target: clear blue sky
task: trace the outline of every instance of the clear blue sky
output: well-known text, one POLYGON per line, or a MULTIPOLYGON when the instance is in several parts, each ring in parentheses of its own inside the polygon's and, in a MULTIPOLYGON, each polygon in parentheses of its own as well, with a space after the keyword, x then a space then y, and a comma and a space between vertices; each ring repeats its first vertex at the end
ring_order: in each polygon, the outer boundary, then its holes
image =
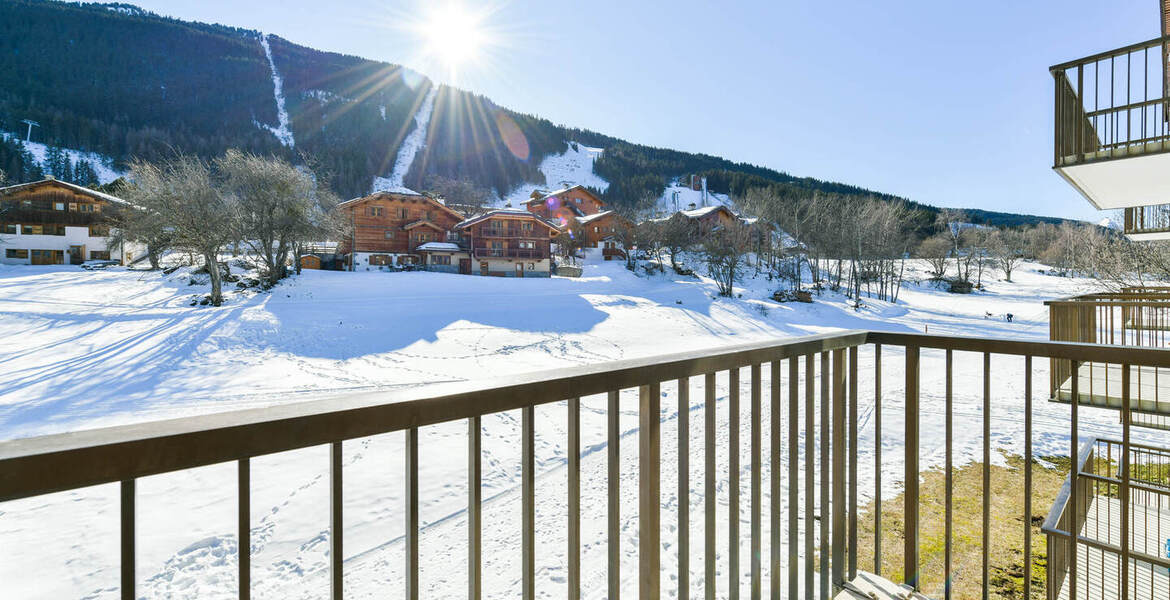
MULTIPOLYGON (((713 154, 807 176, 847 182, 941 206, 961 206, 1098 220, 1100 216, 1052 171, 1052 84, 1048 65, 1158 36, 1156 0, 1077 0, 961 2, 926 0, 899 2, 699 2, 495 0, 482 24, 491 37, 481 62, 460 69, 456 85, 485 95, 507 107, 646 144, 713 154)), ((430 6, 423 1, 325 0, 142 0, 136 3, 159 14, 263 30, 311 47, 404 64, 445 82, 450 75, 419 55, 420 38, 403 27, 430 6)))

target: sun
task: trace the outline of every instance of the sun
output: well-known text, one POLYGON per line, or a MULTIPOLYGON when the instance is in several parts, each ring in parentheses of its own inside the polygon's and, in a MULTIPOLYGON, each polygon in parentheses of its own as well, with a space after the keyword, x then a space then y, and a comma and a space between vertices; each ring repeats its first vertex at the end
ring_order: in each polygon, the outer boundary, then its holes
POLYGON ((479 16, 463 7, 456 5, 447 5, 433 11, 421 26, 423 36, 427 45, 427 52, 452 69, 459 67, 477 58, 484 41, 484 35, 481 20, 479 16))

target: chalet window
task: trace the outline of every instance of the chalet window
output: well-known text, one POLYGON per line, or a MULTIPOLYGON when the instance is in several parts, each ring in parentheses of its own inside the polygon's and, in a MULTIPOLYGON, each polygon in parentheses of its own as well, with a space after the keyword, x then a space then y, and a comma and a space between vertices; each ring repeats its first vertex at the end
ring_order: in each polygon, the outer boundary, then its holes
POLYGON ((394 237, 394 231, 388 229, 384 231, 384 239, 393 239, 394 237))
POLYGON ((381 254, 375 254, 369 256, 368 263, 372 266, 380 266, 393 264, 389 255, 381 254))
POLYGON ((94 205, 89 203, 83 203, 77 206, 80 212, 94 212, 94 205))
POLYGON ((404 207, 398 209, 398 218, 401 219, 407 219, 408 217, 408 209, 404 207))
POLYGON ((431 259, 431 264, 440 265, 451 265, 451 257, 448 255, 433 255, 429 258, 431 259))
POLYGON ((78 204, 76 203, 69 203, 68 208, 69 211, 74 211, 75 213, 78 209, 78 204))
POLYGON ((17 224, 3 224, 0 228, 1 232, 7 234, 12 234, 14 235, 18 233, 19 225, 17 224))
POLYGON ((6 258, 13 259, 27 259, 29 255, 29 251, 26 249, 6 249, 6 258))
POLYGON ((533 228, 533 223, 529 222, 525 222, 521 223, 521 229, 527 231, 531 231, 533 228))
POLYGON ((30 235, 44 235, 44 226, 40 225, 24 225, 23 228, 25 234, 30 235))
POLYGON ((89 237, 105 237, 109 235, 109 227, 102 225, 90 225, 89 228, 89 237))
POLYGON ((535 249, 535 244, 531 241, 519 241, 519 247, 525 249, 535 249))
POLYGON ((375 206, 367 207, 367 216, 383 216, 383 207, 375 206))
POLYGON ((110 255, 109 251, 102 251, 90 250, 90 260, 110 260, 110 255))
POLYGON ((595 233, 597 233, 599 232, 599 228, 595 226, 593 229, 595 233))
POLYGON ((62 236, 66 235, 65 226, 61 225, 44 225, 44 235, 49 235, 62 236))
POLYGON ((55 204, 54 202, 54 209, 59 211, 63 211, 67 208, 66 207, 65 203, 60 202, 56 202, 55 204))

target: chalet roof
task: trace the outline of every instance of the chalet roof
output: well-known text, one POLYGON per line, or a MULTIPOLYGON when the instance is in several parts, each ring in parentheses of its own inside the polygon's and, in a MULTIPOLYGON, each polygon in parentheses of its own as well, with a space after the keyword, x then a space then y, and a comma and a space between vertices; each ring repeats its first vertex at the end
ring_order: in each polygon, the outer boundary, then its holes
POLYGON ((725 206, 721 205, 715 205, 711 206, 690 210, 679 211, 686 217, 694 219, 703 217, 714 212, 725 212, 732 218, 736 218, 736 215, 729 209, 725 206))
POLYGON ((596 213, 592 215, 583 216, 577 219, 578 223, 582 224, 586 224, 593 221, 598 220, 604 217, 613 215, 615 211, 607 210, 596 213))
POLYGON ((460 247, 457 244, 449 242, 426 242, 415 249, 419 251, 443 251, 448 252, 461 251, 460 247))
POLYGON ((551 197, 566 193, 575 189, 579 189, 604 206, 605 202, 583 185, 578 184, 550 192, 542 192, 543 195, 537 196, 534 194, 530 199, 523 202, 523 204, 530 204, 544 201, 551 197))
POLYGON ((457 224, 455 228, 465 228, 488 219, 502 216, 531 218, 555 230, 560 230, 559 226, 548 220, 533 213, 524 210, 510 209, 496 209, 481 215, 464 220, 457 224))
POLYGON ((432 221, 425 219, 419 219, 404 226, 403 229, 408 230, 421 226, 429 226, 439 231, 445 231, 445 229, 440 226, 432 221))
POLYGON ((47 178, 38 181, 14 185, 0 188, 0 196, 7 195, 20 191, 45 187, 61 187, 83 195, 89 196, 96 199, 117 204, 130 206, 129 202, 118 197, 64 181, 51 178, 47 178))
POLYGON ((464 219, 463 215, 431 197, 422 194, 382 191, 344 201, 338 204, 336 208, 341 208, 362 203, 367 201, 379 199, 394 199, 399 198, 420 201, 429 204, 446 212, 458 219, 464 219))

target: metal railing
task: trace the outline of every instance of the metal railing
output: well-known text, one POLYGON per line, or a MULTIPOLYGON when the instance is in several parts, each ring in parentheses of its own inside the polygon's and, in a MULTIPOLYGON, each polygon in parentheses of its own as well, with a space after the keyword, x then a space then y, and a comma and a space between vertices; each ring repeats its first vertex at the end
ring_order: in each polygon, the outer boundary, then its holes
POLYGON ((1124 208, 1124 223, 1123 230, 1126 235, 1139 234, 1170 233, 1170 204, 1160 204, 1147 206, 1129 207, 1124 208))
POLYGON ((1170 560, 1160 554, 1170 529, 1165 516, 1170 508, 1170 449, 1103 438, 1091 438, 1084 443, 1074 465, 1077 469, 1076 485, 1071 475, 1062 488, 1043 526, 1049 548, 1047 597, 1051 600, 1061 597, 1062 587, 1069 584, 1068 574, 1073 560, 1082 572, 1097 574, 1097 582, 1083 576, 1080 585, 1094 585, 1102 591, 1127 585, 1158 587, 1155 583, 1170 566, 1170 560), (1068 545, 1059 542, 1069 537, 1069 532, 1076 532, 1081 544, 1078 553, 1070 553, 1068 545), (1072 502, 1074 488, 1078 497, 1072 502), (1120 583, 1123 575, 1128 584, 1120 583))
MULTIPOLYGON (((1089 294, 1045 302, 1049 310, 1050 340, 1153 348, 1170 348, 1170 288, 1130 287, 1115 293, 1089 294)), ((1135 424, 1162 428, 1170 428, 1170 388, 1170 370, 1148 367, 1134 370, 1130 392, 1140 413, 1135 417, 1135 424)), ((1087 361, 1079 365, 1075 378, 1079 380, 1079 402, 1091 405, 1117 408, 1121 402, 1121 364, 1087 361)), ((1074 375, 1067 362, 1053 360, 1050 366, 1050 396, 1055 400, 1068 402, 1074 375)))
MULTIPOLYGON (((731 597, 738 598, 742 573, 748 575, 752 599, 768 591, 772 597, 827 598, 869 567, 880 576, 884 556, 901 555, 901 581, 922 591, 927 557, 921 538, 924 504, 946 503, 940 597, 951 599, 955 543, 952 469, 956 447, 953 397, 956 353, 981 359, 982 409, 976 418, 982 431, 981 564, 975 565, 985 594, 991 588, 991 508, 992 398, 1008 396, 1021 408, 1024 445, 1021 534, 1024 572, 1032 571, 1033 457, 1033 358, 1081 362, 1100 362, 1170 369, 1170 351, 1153 349, 880 332, 851 331, 571 368, 492 381, 442 384, 403 391, 356 393, 318 401, 0 442, 0 502, 120 481, 121 597, 136 597, 136 482, 139 478, 222 463, 237 463, 238 548, 251 548, 251 458, 315 446, 329 446, 329 578, 333 598, 343 598, 344 545, 342 448, 346 441, 391 432, 404 431, 405 586, 408 598, 419 597, 419 431, 442 423, 467 422, 467 598, 483 597, 482 416, 507 411, 520 411, 522 519, 515 546, 521 556, 520 597, 536 597, 536 407, 564 405, 567 422, 567 597, 576 600, 581 595, 581 414, 582 398, 605 398, 607 478, 586 483, 605 487, 608 498, 605 540, 589 540, 591 548, 606 547, 607 598, 621 595, 620 452, 618 418, 623 391, 637 391, 637 595, 645 600, 671 594, 663 589, 663 469, 678 468, 676 543, 678 595, 690 596, 692 573, 706 598, 716 597, 717 572, 731 581, 731 597), (689 436, 692 388, 699 388, 703 430, 702 569, 691 572, 689 436), (897 547, 883 549, 883 439, 901 438, 903 499, 897 547), (941 410, 945 429, 945 495, 922 498, 922 419, 941 410), (872 416, 874 477, 869 487, 859 479, 861 410, 872 416), (677 402, 678 461, 663 460, 663 402, 677 402), (888 367, 900 355, 901 394, 883 393, 883 356, 888 367), (870 497, 873 543, 859 544, 862 497, 870 497), (992 373, 992 357, 1023 368, 1013 385, 992 373), (748 474, 747 531, 741 533, 740 472, 748 474), (727 446, 716 443, 719 404, 727 410, 727 446), (901 424, 882 423, 883 402, 904 410, 901 424), (717 486, 727 494, 727 521, 718 520, 717 486), (944 403, 922 402, 923 389, 946 391, 944 403), (727 486, 718 481, 717 452, 726 452, 727 486), (865 385, 873 397, 862 395, 862 363, 872 366, 865 385), (740 465, 745 427, 748 461, 740 465), (720 381, 727 381, 726 398, 717 397, 720 381), (771 525, 768 539, 761 537, 764 518, 771 525)), ((1056 528, 1048 533, 1071 555, 1100 543, 1056 528)), ((1074 378, 1069 417, 1069 456, 1078 455, 1078 398, 1074 378)), ((239 598, 251 597, 250 554, 238 554, 239 598)), ((1123 450, 1129 447, 1129 404, 1122 404, 1123 450)), ((1066 566, 1071 598, 1076 598, 1076 560, 1066 566)), ((1076 490, 1086 476, 1074 468, 1068 487, 1076 490)), ((1071 494, 1066 509, 1078 515, 1079 497, 1071 494)), ((1024 598, 1031 597, 1032 577, 1023 581, 1024 598)), ((1120 485, 1134 486, 1123 469, 1120 485)))
POLYGON ((1055 128, 1054 167, 1061 167, 1115 158, 1170 151, 1170 113, 1164 92, 1166 79, 1164 55, 1166 45, 1170 40, 1169 35, 1050 67, 1055 81, 1055 128))

